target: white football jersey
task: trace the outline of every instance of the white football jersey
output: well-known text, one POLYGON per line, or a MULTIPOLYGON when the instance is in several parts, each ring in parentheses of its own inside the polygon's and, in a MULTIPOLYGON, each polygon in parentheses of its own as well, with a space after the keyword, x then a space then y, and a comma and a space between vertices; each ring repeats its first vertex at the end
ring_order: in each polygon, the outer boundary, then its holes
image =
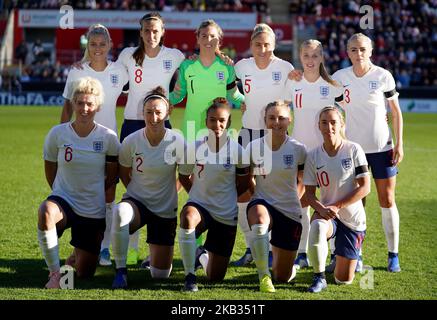
POLYGON ((70 69, 67 79, 63 94, 64 99, 72 100, 73 83, 80 78, 89 76, 100 81, 104 91, 104 101, 99 112, 96 113, 94 120, 98 123, 112 130, 117 133, 116 108, 117 100, 122 91, 123 87, 128 81, 128 74, 124 67, 120 64, 108 61, 108 64, 104 71, 96 71, 89 66, 89 62, 83 64, 83 69, 81 70, 74 68, 70 69))
POLYGON ((338 71, 333 75, 334 79, 342 84, 344 89, 344 98, 345 104, 344 108, 346 117, 346 135, 349 140, 359 143, 362 147, 365 153, 373 153, 386 151, 393 148, 393 143, 391 134, 387 119, 386 100, 385 94, 389 99, 396 96, 394 79, 390 72, 378 66, 372 65, 370 70, 363 77, 358 77, 354 74, 352 66, 338 71))
MULTIPOLYGON (((304 185, 314 186, 318 185, 320 188, 320 200, 322 204, 327 205, 344 198, 354 190, 358 185, 355 179, 368 175, 366 156, 359 144, 345 140, 337 154, 333 157, 329 156, 321 145, 308 153, 304 171, 304 185)), ((364 208, 361 200, 339 210, 338 219, 349 228, 356 231, 364 231, 366 228, 366 217, 364 208)))
POLYGON ((276 100, 286 98, 286 81, 288 78, 288 73, 295 68, 287 61, 274 57, 267 68, 263 69, 258 68, 253 57, 249 58, 243 59, 236 63, 234 69, 235 69, 236 77, 240 79, 242 83, 246 106, 247 108, 242 117, 242 123, 244 128, 254 129, 258 130, 265 129, 264 114, 264 110, 267 104, 276 100))
POLYGON ((289 218, 300 223, 301 219, 301 205, 297 190, 297 178, 299 167, 302 171, 306 157, 306 151, 305 146, 292 138, 288 137, 277 151, 272 151, 268 145, 265 137, 255 140, 245 149, 250 153, 251 165, 259 170, 253 170, 256 182, 255 190, 252 199, 263 199, 279 211, 289 218), (271 159, 256 159, 263 154, 267 155, 271 159), (262 170, 268 160, 272 163, 268 165, 268 170, 262 170), (265 152, 266 147, 270 150, 265 152))
POLYGON ((238 213, 237 200, 236 177, 238 171, 248 167, 250 165, 242 163, 243 151, 242 147, 234 140, 228 138, 227 143, 220 149, 218 153, 212 152, 209 148, 206 140, 193 142, 188 148, 188 152, 193 152, 195 149, 195 164, 181 165, 179 170, 180 174, 187 175, 193 174, 193 184, 189 193, 189 201, 195 202, 205 208, 215 220, 224 224, 233 226, 237 225, 237 217, 238 213))
POLYGON ((184 139, 181 135, 170 129, 166 129, 165 135, 162 141, 156 146, 151 146, 146 136, 144 130, 139 130, 129 135, 123 142, 120 149, 119 164, 125 167, 132 168, 131 180, 123 197, 132 197, 144 204, 150 210, 158 216, 165 218, 174 218, 177 214, 178 200, 176 186, 176 166, 184 162, 184 139))
POLYGON ((173 75, 185 58, 184 54, 177 49, 169 48, 162 46, 160 51, 156 57, 152 58, 145 56, 142 66, 137 66, 135 60, 132 55, 138 47, 130 47, 126 48, 121 52, 117 61, 124 65, 129 74, 129 90, 127 102, 124 112, 124 118, 131 120, 143 120, 143 100, 150 91, 159 86, 164 87, 168 98, 170 83, 173 75))
POLYGON ((67 122, 56 126, 52 128, 45 139, 44 148, 44 159, 48 161, 57 163, 57 170, 55 180, 53 184, 51 195, 62 197, 71 206, 75 213, 81 216, 92 218, 105 218, 105 172, 106 156, 117 156, 120 145, 116 134, 111 130, 101 125, 96 123, 95 127, 87 137, 79 137, 72 127, 71 122, 67 122))
POLYGON ((318 114, 320 110, 329 105, 335 105, 336 100, 338 102, 342 101, 343 88, 340 86, 336 87, 326 81, 320 76, 316 82, 309 82, 303 77, 301 81, 288 80, 287 83, 288 100, 292 101, 293 105, 294 123, 292 137, 302 143, 310 150, 318 146, 323 142, 323 138, 318 127, 318 114))

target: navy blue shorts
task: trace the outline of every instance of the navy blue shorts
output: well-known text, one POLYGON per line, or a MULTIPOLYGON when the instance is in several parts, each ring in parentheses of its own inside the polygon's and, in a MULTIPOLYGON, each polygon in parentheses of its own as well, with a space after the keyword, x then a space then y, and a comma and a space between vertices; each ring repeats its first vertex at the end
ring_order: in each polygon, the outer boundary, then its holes
POLYGON ((393 165, 393 149, 387 151, 376 153, 367 153, 366 156, 368 163, 370 170, 371 168, 372 175, 374 179, 386 179, 395 176, 398 172, 397 167, 393 165))
POLYGON ((265 135, 266 131, 266 130, 261 129, 259 130, 255 129, 241 128, 239 134, 238 139, 238 143, 245 148, 250 142, 259 138, 261 138, 265 135))
MULTIPOLYGON (((143 120, 131 120, 125 119, 122 125, 120 135, 120 142, 124 142, 123 141, 126 137, 132 133, 145 127, 145 121, 143 120)), ((173 128, 172 127, 169 120, 165 120, 165 127, 169 129, 173 128)))
POLYGON ((271 238, 270 243, 274 246, 285 250, 294 251, 298 250, 301 235, 302 231, 302 227, 301 223, 295 221, 287 217, 283 214, 277 210, 266 201, 262 199, 256 199, 249 202, 246 214, 248 213, 249 209, 255 205, 261 205, 267 208, 272 220, 271 238))
POLYGON ((335 238, 335 250, 334 254, 344 257, 348 259, 355 260, 359 258, 359 252, 362 246, 365 237, 366 231, 355 231, 349 228, 345 225, 338 219, 331 219, 333 226, 333 235, 331 238, 335 238))
POLYGON ((78 248, 96 255, 100 254, 101 243, 103 239, 106 226, 106 218, 101 218, 97 219, 84 217, 76 214, 68 203, 61 197, 52 195, 46 199, 56 203, 65 214, 67 218, 67 223, 64 230, 56 227, 58 238, 60 238, 66 229, 71 228, 71 239, 70 243, 73 247, 78 248))
POLYGON ((211 215, 205 208, 198 204, 194 202, 188 201, 184 207, 191 206, 196 208, 201 215, 205 228, 204 230, 198 231, 196 227, 196 238, 198 238, 204 231, 208 230, 204 246, 206 250, 218 255, 225 257, 231 257, 236 237, 237 226, 232 226, 221 223, 215 220, 211 215))
MULTIPOLYGON (((127 197, 122 199, 122 201, 129 201, 133 203, 137 206, 140 214, 140 228, 147 224, 147 237, 146 242, 150 244, 170 246, 174 246, 174 242, 176 234, 177 221, 177 217, 173 218, 163 218, 158 216, 149 210, 146 206, 136 199, 131 197, 127 197)), ((177 207, 175 210, 177 211, 177 207)))

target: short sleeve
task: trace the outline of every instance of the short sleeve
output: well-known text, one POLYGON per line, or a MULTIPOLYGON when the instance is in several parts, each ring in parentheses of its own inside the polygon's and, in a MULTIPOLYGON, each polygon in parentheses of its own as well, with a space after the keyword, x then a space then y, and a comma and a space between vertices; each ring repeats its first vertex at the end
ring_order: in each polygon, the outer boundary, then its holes
POLYGON ((192 174, 194 169, 195 164, 183 164, 178 166, 178 170, 179 174, 186 175, 188 176, 192 174))
MULTIPOLYGON (((238 169, 242 169, 247 168, 250 166, 250 162, 246 158, 246 149, 241 146, 242 145, 237 144, 238 160, 237 168, 238 169)), ((237 169, 237 172, 237 174, 239 173, 237 169)), ((245 172, 244 175, 246 174, 245 172)))
POLYGON ((236 76, 235 71, 233 66, 226 65, 227 69, 228 69, 229 77, 227 80, 227 84, 231 84, 231 83, 235 82, 236 78, 236 76))
POLYGON ((361 146, 357 144, 354 144, 353 153, 353 161, 355 168, 355 176, 356 178, 360 178, 364 176, 369 175, 368 167, 368 163, 364 152, 361 146))
POLYGON ((118 156, 120 147, 120 143, 119 143, 117 135, 112 131, 108 131, 107 136, 108 134, 108 144, 107 155, 110 156, 118 156))
POLYGON ((44 160, 46 160, 52 162, 57 162, 58 153, 57 138, 57 128, 59 127, 55 127, 50 130, 45 139, 44 146, 44 152, 43 150, 44 156, 44 160))
POLYGON ((317 186, 316 171, 314 163, 314 153, 310 152, 307 157, 305 162, 304 175, 303 181, 304 185, 313 186, 317 186))
POLYGON ((186 143, 185 146, 185 163, 179 165, 178 168, 178 172, 183 175, 190 175, 193 173, 195 165, 196 159, 197 141, 193 141, 195 142, 186 143))
POLYGON ((127 71, 128 68, 128 61, 131 56, 132 56, 130 50, 131 52, 131 48, 127 47, 129 48, 126 48, 121 51, 117 60, 117 63, 121 64, 127 71))
MULTIPOLYGON (((172 133, 166 138, 166 141, 170 142, 166 147, 164 151, 164 159, 167 165, 172 165, 176 164, 181 165, 185 163, 185 155, 186 147, 184 138, 180 134, 170 131, 172 133)), ((169 130, 171 129, 166 129, 169 130)))
POLYGON ((132 145, 130 137, 129 136, 125 139, 124 139, 121 145, 119 153, 119 158, 118 160, 120 165, 124 167, 128 168, 132 167, 132 163, 133 159, 132 154, 131 148, 132 150, 132 145))
POLYGON ((294 81, 289 79, 287 74, 287 79, 285 83, 285 86, 283 98, 284 100, 293 102, 293 93, 292 95, 294 85, 294 81))
POLYGON ((303 145, 299 145, 299 154, 298 165, 304 165, 306 161, 307 155, 306 147, 303 145))
POLYGON ((73 83, 75 79, 75 70, 72 68, 70 68, 67 78, 62 96, 66 99, 71 100, 72 97, 73 83))
POLYGON ((240 79, 242 78, 242 74, 243 62, 245 60, 241 60, 235 64, 234 67, 235 74, 236 78, 240 79))
POLYGON ((176 50, 176 51, 175 57, 177 66, 178 68, 185 59, 185 56, 180 50, 176 50))

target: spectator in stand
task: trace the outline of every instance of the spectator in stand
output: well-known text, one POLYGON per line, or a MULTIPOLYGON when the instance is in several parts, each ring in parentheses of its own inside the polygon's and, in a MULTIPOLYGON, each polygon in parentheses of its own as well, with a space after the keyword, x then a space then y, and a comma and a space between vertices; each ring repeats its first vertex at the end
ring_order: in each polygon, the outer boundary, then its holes
POLYGON ((28 54, 28 50, 26 42, 24 40, 16 47, 15 52, 15 59, 17 59, 17 62, 23 64, 23 66, 26 62, 26 58, 28 54))

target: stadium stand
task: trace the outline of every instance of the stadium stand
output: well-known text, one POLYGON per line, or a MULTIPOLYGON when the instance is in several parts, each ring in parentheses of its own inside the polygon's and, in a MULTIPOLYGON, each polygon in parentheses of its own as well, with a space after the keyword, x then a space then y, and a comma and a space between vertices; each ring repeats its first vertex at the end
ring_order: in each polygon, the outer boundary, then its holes
POLYGON ((289 4, 289 14, 311 16, 310 22, 315 24, 317 32, 317 39, 323 43, 325 48, 326 64, 331 72, 346 67, 349 63, 346 52, 346 40, 353 34, 357 32, 363 32, 359 26, 359 22, 363 14, 359 12, 360 6, 371 5, 374 11, 374 28, 363 31, 374 40, 374 48, 372 61, 376 64, 391 71, 395 76, 398 87, 419 86, 437 86, 437 63, 436 59, 437 49, 437 1, 419 1, 409 0, 381 1, 299 1, 291 0, 289 4))
MULTIPOLYGON (((399 88, 437 86, 437 0, 426 1, 416 0, 374 1, 344 0, 289 0, 289 17, 295 17, 297 30, 303 30, 310 25, 314 27, 315 35, 324 45, 327 69, 330 73, 350 65, 346 51, 346 41, 353 33, 364 32, 374 40, 373 62, 391 71, 394 75, 399 88), (359 23, 361 18, 360 7, 371 3, 374 13, 374 29, 360 30, 359 23)), ((5 0, 1 3, 5 12, 15 9, 57 9, 66 3, 78 9, 188 11, 227 12, 257 12, 269 23, 269 1, 265 0, 107 0, 88 0, 62 1, 48 0, 37 1, 5 0)), ((61 65, 51 53, 50 43, 43 44, 24 42, 15 47, 14 64, 21 66, 21 73, 3 74, 3 90, 17 89, 32 82, 49 82, 64 83, 69 65, 61 65)), ((232 48, 224 48, 226 52, 238 59, 248 53, 237 52, 232 48)), ((0 20, 0 39, 5 25, 4 18, 0 20)), ((121 46, 113 50, 114 59, 118 56, 121 46)), ((71 60, 76 61, 80 59, 80 49, 71 60)), ((136 45, 132 43, 125 43, 124 46, 136 45)))

